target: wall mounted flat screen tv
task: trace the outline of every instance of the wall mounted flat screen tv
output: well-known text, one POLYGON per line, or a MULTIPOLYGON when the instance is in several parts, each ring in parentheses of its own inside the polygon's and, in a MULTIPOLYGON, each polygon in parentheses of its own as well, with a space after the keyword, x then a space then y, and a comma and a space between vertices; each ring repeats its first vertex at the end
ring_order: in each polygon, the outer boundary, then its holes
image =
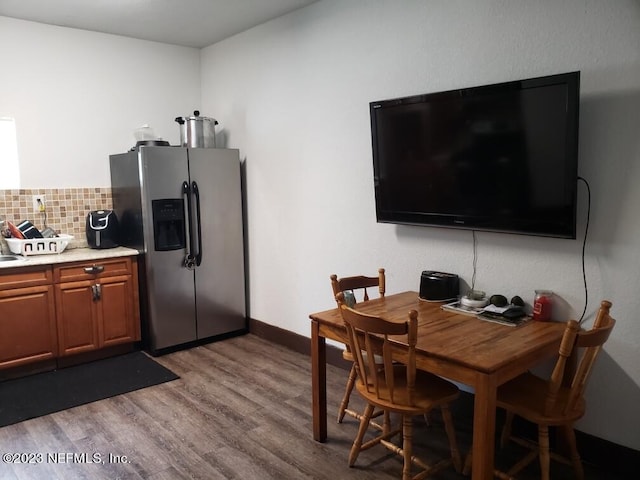
POLYGON ((370 103, 376 211, 378 222, 457 228, 576 239, 576 207, 580 71, 555 75, 380 101, 370 103))

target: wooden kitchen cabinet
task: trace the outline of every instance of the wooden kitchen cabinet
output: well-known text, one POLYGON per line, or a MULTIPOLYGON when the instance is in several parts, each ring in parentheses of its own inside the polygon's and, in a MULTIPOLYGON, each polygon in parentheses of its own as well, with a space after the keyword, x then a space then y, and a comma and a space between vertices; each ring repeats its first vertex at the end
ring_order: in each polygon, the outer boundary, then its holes
POLYGON ((136 259, 128 257, 66 264, 54 267, 54 275, 59 356, 67 356, 140 340, 140 327, 138 303, 138 288, 136 259))
POLYGON ((24 268, 0 269, 0 370, 36 362, 55 359, 58 349, 54 295, 52 281, 52 271, 50 265, 24 268))

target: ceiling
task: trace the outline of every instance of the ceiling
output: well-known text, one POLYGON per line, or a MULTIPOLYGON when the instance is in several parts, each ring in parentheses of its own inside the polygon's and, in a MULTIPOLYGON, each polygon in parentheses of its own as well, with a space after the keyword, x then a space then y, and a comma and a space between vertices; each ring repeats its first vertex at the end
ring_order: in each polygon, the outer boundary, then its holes
POLYGON ((0 0, 0 16, 105 33, 184 46, 200 48, 210 45, 272 19, 313 3, 318 0, 0 0))

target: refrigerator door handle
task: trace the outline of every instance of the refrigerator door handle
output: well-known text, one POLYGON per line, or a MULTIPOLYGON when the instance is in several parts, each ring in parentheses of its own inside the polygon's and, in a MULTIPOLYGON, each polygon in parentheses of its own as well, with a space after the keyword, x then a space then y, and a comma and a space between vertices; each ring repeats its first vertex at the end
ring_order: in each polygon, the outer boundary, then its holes
POLYGON ((201 215, 200 198, 199 189, 197 184, 194 180, 192 183, 192 191, 195 198, 196 220, 196 225, 197 233, 196 240, 197 246, 197 250, 194 249, 196 262, 196 266, 200 266, 202 261, 202 243, 201 220, 201 215))
POLYGON ((187 210, 187 230, 188 238, 185 258, 183 264, 185 267, 191 270, 195 269, 195 262, 196 260, 193 254, 194 249, 193 242, 192 209, 191 190, 188 182, 183 180, 182 189, 182 195, 186 198, 187 210))

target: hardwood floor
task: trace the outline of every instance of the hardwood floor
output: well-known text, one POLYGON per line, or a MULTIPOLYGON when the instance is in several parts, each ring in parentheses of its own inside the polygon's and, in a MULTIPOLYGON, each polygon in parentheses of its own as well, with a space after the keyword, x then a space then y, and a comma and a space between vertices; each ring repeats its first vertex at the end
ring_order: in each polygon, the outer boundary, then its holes
MULTIPOLYGON (((172 353, 155 359, 182 377, 174 381, 5 427, 0 429, 0 453, 31 453, 34 464, 0 464, 0 479, 139 479, 162 480, 191 479, 398 479, 401 475, 401 460, 383 448, 374 448, 361 454, 354 468, 347 467, 348 450, 357 430, 356 420, 348 418, 339 426, 334 419, 348 372, 331 366, 326 370, 329 412, 328 443, 321 444, 312 440, 310 361, 308 357, 252 335, 246 335, 179 352, 172 353)), ((429 427, 417 420, 415 430, 415 452, 427 457, 439 458, 447 454, 447 440, 438 414, 429 427)), ((470 444, 471 405, 462 400, 453 412, 460 447, 465 454, 470 444)), ((553 463, 552 478, 572 478, 570 468, 553 463)), ((615 475, 594 471, 586 466, 587 479, 615 479, 615 475)), ((432 477, 445 480, 466 478, 450 469, 432 477)), ((537 465, 532 465, 520 478, 524 480, 538 478, 537 465)), ((498 465, 511 461, 509 450, 498 453, 498 465)), ((352 403, 356 405, 361 401, 354 392, 352 403)))

